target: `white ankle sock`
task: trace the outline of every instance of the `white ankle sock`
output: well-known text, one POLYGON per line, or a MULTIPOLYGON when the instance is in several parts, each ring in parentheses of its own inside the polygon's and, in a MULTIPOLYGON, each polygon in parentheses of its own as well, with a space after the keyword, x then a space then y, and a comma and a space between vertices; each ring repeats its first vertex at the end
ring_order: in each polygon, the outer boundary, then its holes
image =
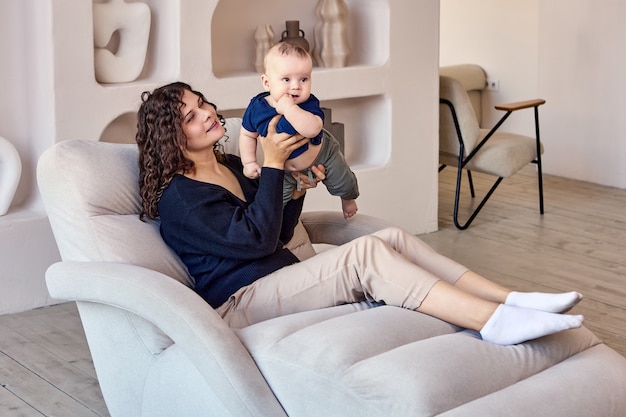
POLYGON ((500 304, 483 328, 479 331, 484 341, 502 345, 512 345, 562 331, 580 327, 584 319, 582 315, 568 315, 544 312, 539 310, 509 306, 500 304))
POLYGON ((553 313, 562 313, 567 311, 576 305, 582 299, 582 295, 573 291, 574 292, 560 293, 555 294, 536 292, 511 292, 508 296, 504 304, 506 305, 533 309, 553 313))

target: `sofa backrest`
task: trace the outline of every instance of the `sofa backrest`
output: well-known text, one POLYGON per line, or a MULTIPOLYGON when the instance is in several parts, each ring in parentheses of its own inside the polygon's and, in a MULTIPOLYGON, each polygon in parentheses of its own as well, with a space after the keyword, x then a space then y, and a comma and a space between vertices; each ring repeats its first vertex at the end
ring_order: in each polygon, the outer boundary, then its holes
MULTIPOLYGON (((43 200, 62 259, 66 261, 99 261, 128 263, 152 269, 170 276, 190 287, 193 281, 184 265, 159 236, 159 221, 141 221, 138 216, 141 206, 138 185, 138 150, 136 145, 74 140, 59 142, 44 152, 38 164, 38 182, 43 200)), ((226 147, 230 153, 237 152, 240 119, 228 119, 226 147)))

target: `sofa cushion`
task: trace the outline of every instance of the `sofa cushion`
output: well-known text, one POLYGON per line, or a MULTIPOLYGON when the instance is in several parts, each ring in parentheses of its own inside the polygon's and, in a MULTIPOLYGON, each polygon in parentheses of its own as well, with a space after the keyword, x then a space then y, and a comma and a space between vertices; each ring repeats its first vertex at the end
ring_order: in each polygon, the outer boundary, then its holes
POLYGON ((376 416, 428 416, 438 414, 507 388, 599 343, 598 339, 585 328, 565 332, 515 346, 501 346, 482 341, 476 332, 464 330, 430 316, 396 307, 386 306, 338 315, 331 313, 348 307, 340 307, 291 315, 256 324, 238 331, 239 336, 289 415, 307 415, 306 410, 315 409, 318 415, 334 415, 337 409, 345 410, 343 415, 376 416))

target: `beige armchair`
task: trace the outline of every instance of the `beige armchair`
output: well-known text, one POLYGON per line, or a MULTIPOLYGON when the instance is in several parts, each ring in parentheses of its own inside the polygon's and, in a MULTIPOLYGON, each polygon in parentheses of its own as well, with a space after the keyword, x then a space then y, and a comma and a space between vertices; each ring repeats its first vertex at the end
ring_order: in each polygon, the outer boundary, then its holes
MULTIPOLYGON (((503 414, 514 416, 617 416, 626 414, 626 359, 604 345, 585 328, 564 332, 508 348, 481 341, 478 335, 425 315, 386 305, 353 304, 279 317, 238 330, 232 329, 190 288, 192 281, 181 262, 160 239, 157 222, 144 223, 138 219, 137 146, 85 141, 64 141, 48 149, 38 163, 38 181, 63 261, 49 268, 45 277, 51 296, 77 302, 103 395, 112 417, 284 416, 357 416, 361 417, 476 416, 503 414)), ((347 223, 339 212, 304 213, 301 220, 312 241, 336 245, 383 227, 386 223, 361 214, 347 223)), ((228 120, 228 132, 238 132, 238 119, 228 120)), ((310 244, 306 233, 297 246, 310 244)))
MULTIPOLYGON (((448 166, 455 166, 457 170, 453 220, 456 227, 462 230, 470 225, 504 178, 509 178, 531 163, 536 164, 540 214, 544 213, 542 162, 543 145, 540 140, 539 117, 538 108, 546 102, 542 99, 537 99, 494 106, 498 110, 504 111, 503 117, 490 129, 481 129, 476 112, 480 105, 479 101, 471 99, 467 90, 471 84, 469 80, 484 80, 484 73, 480 67, 473 65, 464 65, 442 72, 451 74, 464 80, 464 82, 450 76, 440 75, 439 138, 439 173, 448 166), (496 178, 481 200, 471 212, 465 222, 461 222, 459 216, 463 169, 467 172, 471 197, 476 197, 472 176, 472 171, 485 173, 496 178), (501 126, 513 112, 519 111, 532 108, 534 115, 535 137, 530 137, 505 131, 501 126)), ((480 92, 473 97, 481 97, 480 92)))

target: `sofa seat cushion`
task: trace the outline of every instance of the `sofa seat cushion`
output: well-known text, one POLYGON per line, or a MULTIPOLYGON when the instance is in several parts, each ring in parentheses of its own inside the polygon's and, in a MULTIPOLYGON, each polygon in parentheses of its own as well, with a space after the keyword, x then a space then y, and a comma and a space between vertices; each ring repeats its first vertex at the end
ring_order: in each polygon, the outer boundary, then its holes
POLYGON ((263 322, 237 331, 240 338, 249 351, 278 399, 289 415, 348 415, 371 416, 431 416, 453 409, 516 384, 600 343, 594 335, 584 328, 560 333, 515 346, 500 346, 482 341, 476 332, 465 330, 429 316, 397 307, 385 306, 369 309, 347 306, 341 306, 322 310, 300 313, 263 322))

